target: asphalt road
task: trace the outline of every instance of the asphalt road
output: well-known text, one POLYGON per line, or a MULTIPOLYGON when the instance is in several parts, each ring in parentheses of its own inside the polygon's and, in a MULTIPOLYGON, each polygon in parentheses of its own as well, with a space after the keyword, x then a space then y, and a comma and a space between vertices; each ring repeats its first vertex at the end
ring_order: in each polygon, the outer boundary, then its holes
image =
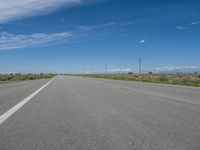
POLYGON ((48 81, 50 80, 33 80, 31 81, 26 81, 16 82, 1 84, 0 82, 0 115, 4 113, 4 112, 8 110, 18 103, 23 99, 25 98, 35 91, 48 81))
MULTIPOLYGON (((118 81, 102 79, 97 79, 78 77, 71 77, 57 76, 52 82, 4 122, 0 126, 0 150, 200 150, 200 88, 162 85, 156 84, 140 83, 124 81, 118 81)), ((11 108, 22 100, 32 92, 47 82, 46 80, 39 80, 37 81, 27 81, 24 83, 11 83, 0 86, 0 115, 4 114, 7 110, 11 108)))

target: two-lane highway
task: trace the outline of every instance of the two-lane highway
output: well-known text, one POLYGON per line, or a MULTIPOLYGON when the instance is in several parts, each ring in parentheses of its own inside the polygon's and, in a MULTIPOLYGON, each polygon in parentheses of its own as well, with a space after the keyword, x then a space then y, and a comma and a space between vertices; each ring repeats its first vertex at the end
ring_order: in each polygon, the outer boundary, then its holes
MULTIPOLYGON (((56 76, 54 80, 38 93, 0 125, 0 150, 94 150, 200 150, 200 88, 186 87, 132 82, 78 77, 74 77, 56 76)), ((13 83, 0 85, 0 116, 4 114, 8 110, 21 101, 30 94, 38 89, 50 80, 39 80, 37 81, 28 81, 25 83, 13 83), (21 89, 18 85, 22 84, 21 89)))

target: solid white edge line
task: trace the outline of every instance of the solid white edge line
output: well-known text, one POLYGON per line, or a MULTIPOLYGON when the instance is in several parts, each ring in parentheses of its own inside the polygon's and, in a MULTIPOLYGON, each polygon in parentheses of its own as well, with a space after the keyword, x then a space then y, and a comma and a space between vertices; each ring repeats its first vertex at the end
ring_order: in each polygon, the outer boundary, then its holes
POLYGON ((17 104, 13 107, 7 111, 2 115, 0 117, 0 125, 4 122, 18 110, 29 101, 41 91, 52 82, 55 78, 52 79, 48 82, 33 93, 17 104))

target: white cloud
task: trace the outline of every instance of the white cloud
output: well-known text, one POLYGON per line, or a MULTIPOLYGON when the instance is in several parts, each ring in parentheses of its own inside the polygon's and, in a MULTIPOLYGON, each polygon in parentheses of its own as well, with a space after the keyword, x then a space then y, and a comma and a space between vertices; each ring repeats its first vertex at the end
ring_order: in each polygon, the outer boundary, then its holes
POLYGON ((129 68, 122 69, 116 68, 114 69, 110 69, 106 71, 111 72, 128 72, 132 70, 129 68))
POLYGON ((36 46, 42 44, 57 42, 59 42, 69 40, 70 36, 71 38, 71 33, 66 32, 60 33, 49 34, 41 33, 36 33, 28 35, 16 35, 5 32, 1 32, 0 35, 0 50, 13 49, 19 48, 23 48, 27 47, 36 46))
POLYGON ((37 15, 42 14, 46 14, 50 12, 58 9, 62 7, 69 7, 77 5, 80 5, 88 2, 92 0, 0 0, 0 23, 8 22, 13 20, 20 19, 25 17, 37 15))
POLYGON ((200 68, 200 66, 166 66, 164 67, 158 67, 157 66, 156 71, 171 71, 184 70, 182 71, 191 70, 199 70, 200 68))
POLYGON ((186 30, 188 28, 181 26, 176 26, 176 29, 179 30, 186 30))
POLYGON ((139 41, 141 44, 146 42, 146 39, 143 39, 139 41))
POLYGON ((195 25, 200 24, 200 21, 194 21, 196 22, 191 22, 190 25, 195 25))
MULTIPOLYGON (((70 41, 70 43, 75 42, 84 41, 84 40, 86 36, 90 36, 90 34, 89 32, 100 28, 104 28, 111 27, 117 25, 130 25, 130 22, 124 22, 120 23, 108 22, 110 23, 106 23, 91 25, 71 25, 65 26, 69 28, 70 32, 56 33, 52 34, 40 33, 35 33, 28 35, 24 34, 16 35, 3 31, 5 32, 1 32, 0 30, 0 50, 11 49, 22 48, 40 45, 54 42, 54 44, 61 41, 66 40, 70 41), (73 33, 73 37, 72 35, 73 33)), ((109 34, 107 33, 102 32, 99 34, 91 34, 94 36, 106 36, 109 34)), ((63 18, 61 21, 65 21, 63 18)))

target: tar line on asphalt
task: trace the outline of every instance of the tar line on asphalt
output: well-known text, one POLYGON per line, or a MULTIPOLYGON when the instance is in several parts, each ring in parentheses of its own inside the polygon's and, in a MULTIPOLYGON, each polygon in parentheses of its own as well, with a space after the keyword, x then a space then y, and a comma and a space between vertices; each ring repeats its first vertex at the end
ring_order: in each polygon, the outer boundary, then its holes
POLYGON ((17 104, 2 115, 0 117, 0 125, 4 122, 18 110, 29 101, 34 97, 47 86, 56 78, 54 78, 52 79, 48 82, 33 93, 17 104))

